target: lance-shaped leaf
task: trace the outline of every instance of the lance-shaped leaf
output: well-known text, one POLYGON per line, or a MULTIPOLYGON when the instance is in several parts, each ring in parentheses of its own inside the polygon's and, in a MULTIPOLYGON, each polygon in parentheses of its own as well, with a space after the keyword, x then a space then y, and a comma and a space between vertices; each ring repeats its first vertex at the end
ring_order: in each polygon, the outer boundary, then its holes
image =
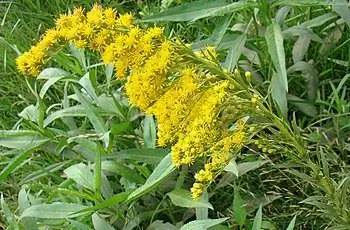
POLYGON ((267 43, 269 53, 275 69, 276 71, 273 75, 271 81, 271 91, 273 100, 275 101, 283 115, 286 116, 288 108, 287 107, 287 100, 288 84, 286 67, 285 60, 285 53, 283 43, 283 38, 281 30, 279 24, 274 21, 272 24, 267 27, 265 38, 267 43))

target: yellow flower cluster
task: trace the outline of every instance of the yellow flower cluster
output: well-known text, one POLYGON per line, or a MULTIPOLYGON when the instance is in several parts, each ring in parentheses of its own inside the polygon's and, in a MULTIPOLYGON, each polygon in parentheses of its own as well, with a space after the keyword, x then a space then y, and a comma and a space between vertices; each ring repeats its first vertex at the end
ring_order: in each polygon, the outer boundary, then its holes
POLYGON ((16 59, 16 63, 19 70, 24 74, 34 75, 38 74, 39 71, 42 66, 42 65, 47 57, 47 53, 50 48, 56 44, 59 38, 59 34, 57 30, 53 29, 47 31, 42 39, 38 42, 36 46, 30 47, 32 48, 28 51, 24 53, 16 59))
POLYGON ((118 15, 112 8, 103 9, 101 6, 96 4, 90 11, 85 14, 82 8, 77 8, 69 15, 62 15, 57 19, 55 28, 48 30, 38 43, 29 50, 16 59, 18 69, 24 74, 29 75, 37 75, 41 69, 43 64, 47 59, 51 48, 70 42, 79 48, 91 48, 92 50, 102 52, 117 36, 125 36, 123 31, 127 30, 133 26, 132 23, 133 19, 131 14, 118 15))
MULTIPOLYGON (((25 74, 36 75, 48 57, 50 48, 70 42, 80 48, 87 48, 100 53, 104 63, 114 65, 116 76, 120 79, 126 79, 125 90, 131 104, 138 107, 145 112, 155 116, 158 122, 158 145, 163 146, 171 145, 172 159, 174 165, 178 167, 182 165, 192 165, 200 158, 206 161, 203 169, 198 172, 195 176, 196 181, 191 190, 194 198, 199 197, 207 185, 213 181, 219 172, 231 158, 230 152, 242 146, 245 138, 244 125, 239 124, 234 132, 230 131, 221 123, 226 122, 221 115, 224 103, 230 99, 230 83, 226 80, 220 80, 215 76, 195 64, 185 60, 177 48, 177 44, 165 38, 162 29, 157 27, 144 29, 132 24, 132 18, 130 14, 119 15, 111 8, 104 9, 96 4, 87 14, 80 8, 75 9, 71 14, 61 16, 56 22, 55 28, 48 31, 38 43, 17 59, 17 64, 20 71, 25 74)), ((210 48, 195 54, 199 58, 215 61, 217 56, 214 48, 210 48)))
POLYGON ((198 77, 193 69, 189 68, 185 68, 180 74, 179 79, 175 82, 168 89, 154 104, 154 105, 147 109, 147 112, 155 115, 158 121, 158 144, 161 146, 165 146, 169 143, 173 143, 177 137, 178 139, 178 131, 180 131, 180 126, 185 119, 189 110, 191 105, 194 104, 195 94, 199 89, 200 85, 199 80, 199 75, 198 77))
POLYGON ((224 168, 227 163, 231 158, 230 153, 231 149, 239 150, 243 143, 245 138, 244 126, 244 122, 240 120, 237 128, 233 134, 228 135, 217 142, 209 149, 210 155, 209 161, 205 164, 203 169, 196 173, 195 176, 196 181, 193 185, 191 189, 192 194, 193 198, 199 197, 202 193, 205 185, 211 183, 215 177, 214 173, 219 171, 224 168))

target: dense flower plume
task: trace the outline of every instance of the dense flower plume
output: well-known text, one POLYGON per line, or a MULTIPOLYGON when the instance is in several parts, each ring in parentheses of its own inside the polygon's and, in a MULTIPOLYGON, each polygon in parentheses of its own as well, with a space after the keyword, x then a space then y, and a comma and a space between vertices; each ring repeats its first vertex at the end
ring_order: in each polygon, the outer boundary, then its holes
MULTIPOLYGON (((45 62, 49 58, 51 50, 59 47, 69 42, 80 48, 87 48, 99 53, 104 63, 114 65, 117 78, 127 80, 125 88, 128 97, 131 104, 138 107, 146 113, 155 116, 158 122, 158 146, 171 146, 173 164, 178 167, 182 165, 191 165, 197 162, 203 162, 204 166, 195 176, 195 182, 191 190, 194 198, 199 197, 209 183, 211 183, 231 158, 233 153, 238 152, 247 138, 246 125, 242 119, 231 119, 231 124, 227 125, 227 116, 224 116, 224 104, 231 100, 236 100, 230 81, 221 79, 201 66, 184 59, 178 48, 179 44, 167 39, 163 34, 162 28, 154 27, 143 29, 133 24, 132 15, 128 14, 119 15, 111 8, 104 9, 96 4, 90 11, 85 13, 82 8, 78 8, 68 15, 62 15, 56 22, 55 28, 48 30, 39 42, 28 51, 17 58, 18 69, 25 75, 37 75, 45 62)), ((198 59, 205 59, 209 62, 214 61, 216 57, 215 50, 211 48, 194 54, 198 59)), ((245 103, 250 104, 254 101, 246 100, 245 103)))

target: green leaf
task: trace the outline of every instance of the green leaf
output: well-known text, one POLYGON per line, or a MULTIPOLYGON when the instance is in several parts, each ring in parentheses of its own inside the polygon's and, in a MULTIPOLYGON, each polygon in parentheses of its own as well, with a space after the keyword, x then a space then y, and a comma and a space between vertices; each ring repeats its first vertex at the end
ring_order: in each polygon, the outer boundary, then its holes
POLYGON ((332 12, 330 13, 323 14, 317 17, 315 17, 310 20, 304 22, 299 26, 303 27, 306 27, 310 28, 322 26, 322 25, 331 20, 333 20, 337 18, 339 16, 333 12, 332 12))
POLYGON ((240 177, 248 172, 256 169, 259 168, 270 161, 266 160, 265 161, 261 161, 245 162, 241 163, 237 165, 238 170, 240 177))
POLYGON ((115 205, 119 204, 123 202, 128 198, 129 194, 128 192, 121 192, 123 193, 119 193, 103 201, 92 207, 89 207, 85 209, 83 209, 73 214, 84 213, 89 212, 96 211, 111 207, 114 205, 115 205))
MULTIPOLYGON (((209 207, 197 207, 195 210, 196 215, 196 219, 199 220, 208 219, 209 217, 209 207)), ((200 201, 204 202, 211 205, 209 202, 209 196, 207 191, 204 191, 202 195, 199 197, 200 201)))
POLYGON ((306 55, 311 41, 309 37, 305 36, 300 36, 294 44, 293 48, 292 53, 293 62, 296 63, 303 60, 305 56, 306 55))
POLYGON ((208 202, 207 202, 202 199, 194 200, 192 197, 190 192, 186 190, 182 189, 177 189, 170 192, 166 194, 170 197, 170 198, 173 204, 177 206, 189 208, 208 208, 213 210, 213 206, 208 202))
POLYGON ((250 214, 254 212, 261 204, 263 207, 270 204, 276 200, 281 198, 283 196, 279 195, 271 195, 263 194, 265 195, 247 197, 247 198, 245 201, 245 207, 247 211, 248 214, 250 214))
POLYGON ((305 80, 307 84, 306 84, 308 99, 311 101, 315 100, 317 96, 318 89, 319 83, 319 74, 313 64, 301 61, 296 63, 292 66, 288 68, 287 72, 289 73, 297 71, 301 71, 305 80))
POLYGON ((10 209, 8 205, 5 201, 2 192, 0 198, 1 209, 2 215, 1 214, 2 219, 5 219, 8 225, 7 227, 9 227, 6 229, 15 230, 20 230, 20 228, 17 222, 16 217, 14 214, 10 209))
MULTIPOLYGON (((113 192, 112 186, 111 186, 110 182, 106 176, 102 171, 101 173, 101 192, 104 198, 106 199, 112 197, 114 193, 113 192)), ((97 186, 96 184, 95 186, 97 186)))
POLYGON ((102 109, 106 112, 108 112, 116 115, 122 119, 125 119, 125 117, 123 113, 122 114, 122 109, 123 109, 120 101, 118 101, 114 100, 113 96, 108 96, 104 94, 103 94, 98 97, 96 102, 98 107, 102 109))
POLYGON ((181 230, 204 230, 211 227, 219 224, 222 223, 228 219, 230 218, 221 218, 219 219, 214 219, 198 220, 192 221, 186 224, 179 229, 181 230))
POLYGON ((170 152, 157 166, 147 180, 146 180, 145 184, 140 187, 130 194, 127 200, 128 201, 132 201, 145 194, 149 192, 159 184, 163 180, 170 174, 175 170, 175 168, 171 161, 171 157, 170 152))
POLYGON ((112 172, 117 174, 123 177, 131 182, 138 183, 136 184, 141 184, 145 183, 145 179, 134 169, 132 169, 126 166, 124 162, 120 163, 112 161, 103 161, 102 164, 102 169, 105 171, 112 172))
POLYGON ((233 173, 236 177, 239 177, 239 173, 236 162, 234 159, 232 160, 228 163, 224 169, 225 171, 233 173))
POLYGON ((73 217, 78 215, 73 215, 73 213, 77 212, 87 207, 83 205, 74 203, 54 202, 56 203, 48 204, 43 204, 33 205, 26 209, 25 209, 20 218, 29 217, 41 218, 46 219, 63 219, 73 217))
POLYGON ((267 230, 277 230, 273 223, 272 223, 268 221, 262 221, 262 229, 267 230))
POLYGON ((26 149, 35 148, 43 144, 49 140, 48 138, 43 137, 37 132, 29 130, 0 130, 0 146, 1 146, 13 149, 26 149))
POLYGON ((20 192, 19 190, 18 199, 18 203, 19 213, 21 214, 26 209, 30 206, 30 204, 28 196, 28 192, 26 190, 26 186, 22 186, 20 192))
MULTIPOLYGON (((66 82, 64 86, 63 96, 63 100, 62 103, 63 109, 66 109, 70 107, 70 105, 68 95, 68 88, 69 84, 66 82)), ((73 117, 62 117, 62 122, 66 125, 67 125, 70 130, 74 130, 77 129, 77 125, 73 117)), ((47 120, 44 120, 44 127, 45 125, 45 121, 47 120)))
POLYGON ((243 47, 244 48, 247 37, 247 35, 245 34, 243 34, 239 36, 234 40, 232 42, 231 47, 226 58, 224 65, 225 68, 230 72, 234 69, 237 64, 239 58, 242 52, 243 47))
POLYGON ((71 44, 69 45, 69 49, 71 53, 78 61, 81 67, 86 71, 87 69, 86 60, 85 56, 84 49, 77 48, 75 45, 71 44))
POLYGON ((229 49, 233 46, 230 45, 232 45, 232 41, 237 39, 237 38, 242 35, 240 35, 235 33, 227 32, 223 37, 221 40, 221 41, 217 47, 217 50, 224 50, 229 49))
POLYGON ((88 117, 96 132, 102 133, 106 133, 108 131, 101 116, 96 112, 96 108, 89 102, 83 94, 81 94, 79 90, 75 87, 74 88, 75 94, 76 94, 79 100, 85 109, 88 117))
POLYGON ((75 229, 73 230, 91 230, 91 228, 86 224, 84 224, 80 222, 73 220, 69 220, 70 224, 71 222, 72 227, 75 227, 71 230, 75 229))
POLYGON ((109 64, 105 65, 105 72, 104 70, 106 77, 108 89, 110 87, 113 75, 113 72, 114 68, 113 64, 109 64))
POLYGON ((286 230, 293 230, 295 225, 296 220, 296 216, 295 215, 289 224, 286 230))
POLYGON ((216 16, 220 16, 224 14, 244 9, 245 8, 250 7, 256 5, 251 1, 247 1, 243 0, 238 2, 229 3, 225 0, 202 0, 198 1, 182 4, 178 6, 165 10, 160 13, 147 17, 142 20, 145 22, 168 21, 190 21, 190 20, 194 21, 205 17, 216 16))
POLYGON ((73 151, 74 151, 80 154, 87 160, 93 162, 95 161, 95 152, 98 151, 98 144, 93 141, 86 138, 82 138, 80 139, 76 139, 75 142, 79 143, 73 147, 73 151))
POLYGON ((275 19, 278 24, 282 26, 284 24, 285 20, 289 13, 291 9, 292 8, 288 6, 284 6, 277 10, 276 14, 275 19))
POLYGON ((238 191, 235 191, 234 193, 233 208, 235 220, 240 226, 243 226, 245 223, 247 216, 247 212, 245 207, 244 206, 244 202, 240 195, 238 191))
POLYGON ((255 217, 254 220, 252 228, 252 230, 261 230, 262 220, 262 205, 260 205, 255 217))
POLYGON ((319 49, 319 53, 322 57, 326 57, 328 56, 334 52, 333 50, 337 47, 337 43, 343 38, 345 24, 341 24, 339 25, 338 25, 331 30, 326 32, 326 37, 325 37, 321 46, 319 49))
POLYGON ((293 1, 287 0, 276 0, 278 1, 274 1, 273 6, 280 5, 298 6, 318 6, 327 5, 331 5, 332 1, 330 0, 291 0, 293 1))
POLYGON ((67 166, 65 165, 71 161, 63 161, 61 162, 55 163, 39 169, 27 175, 19 181, 19 184, 26 184, 32 181, 37 180, 40 178, 51 175, 65 166, 67 166))
POLYGON ((102 151, 100 145, 98 145, 97 150, 95 153, 95 157, 94 174, 94 187, 95 191, 94 191, 96 195, 100 196, 101 190, 102 171, 101 162, 101 153, 102 151))
POLYGON ((78 184, 93 191, 94 189, 94 175, 90 168, 85 165, 86 164, 81 163, 70 166, 69 168, 68 168, 64 170, 64 172, 67 176, 69 178, 73 180, 78 184))
POLYGON ((233 16, 231 15, 225 15, 227 16, 219 17, 218 16, 217 22, 216 20, 218 26, 214 29, 210 37, 206 39, 202 40, 196 42, 191 46, 193 50, 199 50, 203 48, 208 46, 212 46, 217 47, 220 43, 224 37, 227 29, 229 27, 231 20, 232 22, 233 16))
POLYGON ((232 173, 239 177, 247 173, 260 167, 269 162, 269 161, 266 160, 264 161, 257 160, 259 161, 248 162, 238 163, 240 164, 236 165, 235 161, 231 161, 224 169, 224 170, 232 173))
POLYGON ((307 38, 316 42, 322 43, 323 41, 320 37, 309 28, 304 26, 301 26, 297 25, 299 26, 294 26, 287 29, 282 32, 282 34, 284 39, 289 39, 294 37, 295 36, 301 36, 307 38))
POLYGON ((97 100, 97 95, 95 91, 95 89, 90 79, 90 74, 88 71, 79 81, 79 83, 86 91, 89 96, 96 102, 97 100))
POLYGON ((285 53, 283 45, 283 38, 281 30, 279 24, 274 21, 268 26, 266 32, 265 37, 268 47, 268 51, 270 55, 276 71, 277 71, 275 75, 274 73, 271 80, 271 91, 273 100, 276 102, 283 115, 286 116, 287 114, 287 100, 288 84, 286 67, 285 60, 285 53))
POLYGON ((288 110, 287 99, 287 89, 284 87, 285 83, 282 77, 278 75, 275 71, 273 71, 270 88, 271 88, 271 94, 273 99, 276 103, 280 111, 285 118, 287 115, 288 110))
POLYGON ((54 121, 59 118, 70 117, 79 117, 86 116, 87 114, 85 109, 84 106, 80 105, 76 105, 71 107, 70 107, 59 110, 54 112, 47 117, 44 121, 44 127, 46 127, 54 121))
POLYGON ((42 70, 40 74, 38 75, 37 79, 45 79, 50 80, 48 79, 55 78, 65 76, 67 76, 71 75, 70 73, 63 70, 64 69, 56 68, 47 68, 43 70, 42 70))
POLYGON ((128 149, 116 152, 113 152, 107 156, 103 156, 102 160, 103 159, 125 159, 132 160, 149 164, 157 164, 166 156, 169 151, 165 149, 138 149, 134 149, 130 148, 132 149, 128 149))
POLYGON ((115 135, 119 135, 123 134, 128 133, 128 132, 133 130, 133 123, 128 121, 125 122, 115 123, 112 124, 111 129, 111 134, 115 135))
POLYGON ((67 77, 67 75, 64 75, 60 76, 55 76, 48 79, 42 87, 39 94, 40 98, 43 98, 51 86, 52 86, 57 82, 63 79, 66 79, 67 77))
POLYGON ((21 111, 18 115, 18 116, 23 118, 24 119, 37 123, 38 123, 39 119, 39 113, 38 106, 36 105, 29 105, 21 111))
POLYGON ((4 181, 9 175, 17 169, 23 164, 24 164, 27 159, 28 158, 30 157, 33 151, 32 149, 27 149, 25 150, 19 150, 20 152, 17 156, 11 159, 11 160, 6 166, 0 173, 0 182, 4 181))
POLYGON ((144 143, 146 148, 151 148, 151 149, 155 148, 156 144, 156 127, 155 123, 154 118, 150 116, 146 116, 143 121, 143 135, 144 143))
POLYGON ((95 158, 95 164, 90 166, 95 168, 93 173, 90 168, 84 164, 82 163, 78 163, 80 164, 73 165, 65 170, 64 171, 67 175, 67 176, 73 180, 78 184, 93 191, 95 191, 95 195, 100 196, 101 191, 104 198, 108 198, 112 196, 113 195, 113 191, 109 182, 107 178, 99 168, 97 165, 96 157, 98 156, 98 153, 94 152, 95 158))
POLYGON ((106 220, 101 217, 96 213, 95 212, 92 216, 92 220, 94 228, 94 229, 98 230, 102 229, 105 230, 115 230, 106 220))
POLYGON ((178 230, 178 228, 173 225, 169 223, 163 223, 162 221, 158 220, 154 221, 150 226, 148 226, 146 230, 178 230))
POLYGON ((317 115, 317 111, 314 105, 296 96, 292 95, 288 95, 288 101, 293 105, 299 110, 305 114, 311 117, 315 117, 317 115))

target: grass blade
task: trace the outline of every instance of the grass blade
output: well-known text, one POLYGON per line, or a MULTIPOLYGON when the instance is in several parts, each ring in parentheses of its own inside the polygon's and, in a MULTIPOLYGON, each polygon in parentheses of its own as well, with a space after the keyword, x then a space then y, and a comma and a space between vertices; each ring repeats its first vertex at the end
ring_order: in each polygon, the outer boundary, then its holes
POLYGON ((95 107, 86 99, 84 95, 82 95, 80 91, 75 87, 74 88, 75 94, 76 94, 79 100, 85 109, 87 115, 96 132, 102 133, 106 133, 107 132, 107 128, 106 128, 102 118, 95 110, 95 107))
POLYGON ((33 151, 33 149, 26 149, 28 150, 23 150, 22 152, 12 159, 10 163, 0 172, 0 182, 4 181, 9 175, 13 172, 26 161, 28 157, 30 157, 33 151))
POLYGON ((214 219, 198 220, 192 221, 186 224, 179 229, 181 230, 204 230, 211 227, 219 224, 227 220, 229 218, 222 218, 218 219, 214 219))
POLYGON ((171 200, 173 204, 180 207, 195 208, 208 208, 213 210, 213 206, 208 202, 207 202, 202 199, 194 200, 192 197, 190 192, 186 190, 182 189, 177 189, 172 191, 167 194, 171 200))
POLYGON ((179 5, 181 6, 174 7, 164 11, 158 14, 147 17, 143 20, 144 22, 167 21, 194 21, 203 18, 211 16, 217 16, 236 11, 255 5, 253 2, 247 1, 240 1, 228 4, 226 0, 202 0, 184 4, 179 5))
POLYGON ((56 203, 48 204, 43 204, 33 205, 26 209, 25 209, 20 218, 29 217, 41 218, 48 219, 65 219, 70 217, 77 216, 76 214, 73 214, 87 207, 86 206, 79 204, 72 203, 54 202, 56 203))
POLYGON ((296 216, 295 215, 289 224, 286 230, 293 230, 295 225, 296 220, 296 216))
POLYGON ((334 0, 334 2, 333 7, 336 13, 341 16, 348 25, 350 28, 350 9, 348 8, 349 4, 349 2, 345 0, 334 0))
POLYGON ((230 72, 234 69, 237 64, 239 58, 241 54, 247 38, 247 36, 246 34, 242 34, 233 41, 232 40, 232 45, 229 51, 226 59, 224 65, 225 68, 230 72))
POLYGON ((48 138, 43 137, 38 133, 34 131, 26 130, 0 130, 0 146, 1 146, 13 149, 26 149, 35 148, 43 144, 49 140, 48 138))
POLYGON ((260 205, 255 217, 254 220, 252 228, 252 230, 261 230, 262 220, 262 205, 260 205))
POLYGON ((130 194, 127 200, 128 201, 132 201, 145 194, 152 190, 155 187, 171 173, 175 170, 175 168, 171 161, 171 157, 169 153, 158 165, 146 181, 145 184, 140 187, 130 194))
POLYGON ((287 100, 288 84, 286 67, 285 60, 285 53, 283 43, 283 38, 282 34, 281 29, 278 23, 272 21, 272 24, 268 26, 265 37, 267 44, 269 53, 272 61, 277 72, 272 76, 271 83, 271 91, 273 100, 276 102, 282 114, 286 117, 288 108, 287 105, 287 100))

